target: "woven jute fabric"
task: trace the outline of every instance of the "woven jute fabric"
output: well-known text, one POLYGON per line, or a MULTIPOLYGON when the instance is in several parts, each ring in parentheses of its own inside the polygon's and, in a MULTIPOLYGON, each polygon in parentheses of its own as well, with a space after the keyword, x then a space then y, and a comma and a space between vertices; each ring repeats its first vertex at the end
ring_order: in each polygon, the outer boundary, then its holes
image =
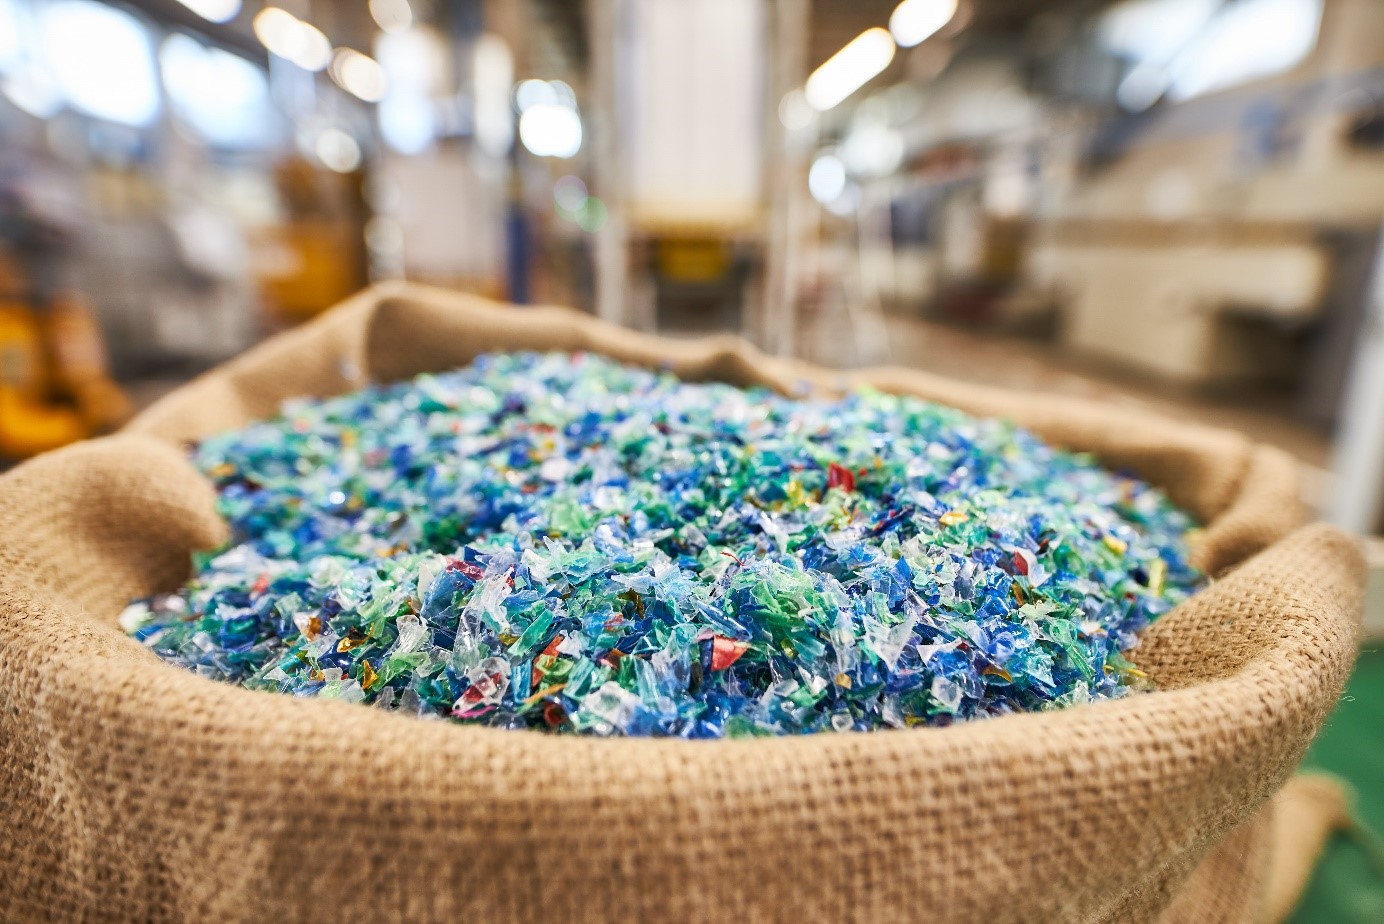
POLYGON ((842 374, 766 357, 737 340, 669 341, 626 331, 562 309, 515 309, 431 289, 375 288, 308 325, 275 338, 163 399, 119 435, 54 452, 0 476, 0 919, 160 921, 973 921, 1256 920, 1264 914, 1272 803, 1340 693, 1353 658, 1363 568, 1354 542, 1326 526, 1302 526, 1292 462, 1234 434, 1182 424, 1099 403, 982 389, 896 368, 842 374), (244 691, 163 663, 121 632, 115 618, 129 598, 176 587, 188 574, 190 553, 226 539, 211 486, 188 463, 181 443, 272 414, 285 396, 331 393, 465 363, 482 350, 586 349, 700 378, 764 384, 790 393, 870 384, 1008 418, 1163 486, 1205 523, 1196 556, 1217 580, 1149 629, 1135 656, 1160 689, 1121 700, 940 728, 741 741, 605 740, 456 726, 347 704, 244 691))

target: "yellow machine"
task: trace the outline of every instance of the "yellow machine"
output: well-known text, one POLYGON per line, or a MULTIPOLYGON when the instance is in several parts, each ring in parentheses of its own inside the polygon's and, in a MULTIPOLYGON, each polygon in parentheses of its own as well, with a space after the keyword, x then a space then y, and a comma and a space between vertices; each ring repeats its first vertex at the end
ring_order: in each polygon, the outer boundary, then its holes
POLYGON ((19 277, 0 261, 0 457, 11 460, 26 458, 116 427, 129 415, 130 402, 108 375, 103 338, 91 314, 77 297, 67 296, 57 299, 42 325, 29 305, 19 297, 19 277))
POLYGON ((49 382, 51 396, 74 406, 90 432, 105 432, 118 428, 132 413, 131 401, 110 376, 103 335, 90 309, 77 293, 66 292, 53 297, 46 316, 46 338, 50 357, 49 382))
POLYGON ((2 299, 0 303, 0 456, 12 459, 28 457, 80 439, 87 435, 87 428, 80 415, 72 408, 50 405, 45 400, 44 361, 41 336, 33 315, 27 306, 13 299, 2 299))
POLYGON ((286 213, 282 224, 263 230, 255 242, 259 265, 258 274, 263 297, 278 321, 290 324, 306 320, 359 290, 366 283, 363 220, 365 210, 361 200, 359 174, 341 175, 318 169, 300 158, 290 158, 275 167, 275 179, 286 213))

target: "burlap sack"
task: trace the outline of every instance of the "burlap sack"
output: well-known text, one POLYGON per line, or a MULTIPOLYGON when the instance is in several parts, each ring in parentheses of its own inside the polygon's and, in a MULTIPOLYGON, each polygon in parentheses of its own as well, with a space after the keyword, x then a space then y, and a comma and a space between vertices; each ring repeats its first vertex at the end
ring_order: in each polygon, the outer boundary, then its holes
POLYGON ((1272 819, 1265 812, 1338 696, 1352 661, 1362 574, 1355 545, 1326 526, 1300 528, 1292 464, 1282 455, 1234 436, 1090 403, 974 388, 895 368, 844 376, 764 357, 734 339, 677 343, 620 330, 565 310, 512 309, 428 289, 374 289, 304 328, 282 335, 165 398, 118 435, 37 458, 0 479, 0 904, 4 919, 110 919, 136 921, 975 921, 1254 920, 1263 913, 1272 819), (576 347, 672 368, 689 377, 832 389, 855 379, 1018 420, 1054 441, 1088 450, 1163 485, 1208 524, 1198 556, 1221 579, 1154 626, 1136 655, 1161 690, 1121 701, 934 729, 744 741, 595 740, 425 722, 348 704, 248 692, 166 665, 121 633, 114 619, 128 598, 176 586, 187 574, 190 551, 216 545, 225 536, 210 487, 187 462, 178 443, 270 414, 286 395, 323 394, 466 362, 479 350, 576 347))

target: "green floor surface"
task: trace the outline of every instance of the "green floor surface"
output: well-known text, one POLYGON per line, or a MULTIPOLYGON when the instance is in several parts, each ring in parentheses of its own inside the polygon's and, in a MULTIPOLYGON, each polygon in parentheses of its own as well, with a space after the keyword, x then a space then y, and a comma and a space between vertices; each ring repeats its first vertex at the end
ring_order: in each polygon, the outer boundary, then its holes
MULTIPOLYGON (((1358 818, 1375 834, 1384 834, 1384 645, 1376 642, 1365 645, 1344 697, 1309 752, 1304 767, 1329 771, 1347 780, 1356 791, 1358 818)), ((1295 924, 1384 924, 1384 870, 1371 861, 1366 849, 1350 837, 1339 835, 1333 839, 1291 921, 1295 924)))

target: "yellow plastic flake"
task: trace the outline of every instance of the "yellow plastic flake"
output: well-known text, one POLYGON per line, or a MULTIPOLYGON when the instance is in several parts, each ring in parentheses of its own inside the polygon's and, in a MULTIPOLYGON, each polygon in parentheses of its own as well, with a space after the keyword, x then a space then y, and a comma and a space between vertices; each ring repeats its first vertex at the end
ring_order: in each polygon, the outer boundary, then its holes
POLYGON ((347 635, 341 638, 337 646, 337 651, 343 653, 348 652, 354 648, 359 646, 368 641, 368 637, 358 630, 352 629, 347 635))
POLYGON ((1159 557, 1150 565, 1148 571, 1149 578, 1148 585, 1149 592, 1155 595, 1162 595, 1167 575, 1167 563, 1159 557))
POLYGON ((1127 551, 1128 546, 1126 542, 1112 535, 1107 534, 1102 538, 1105 546, 1118 555, 1124 555, 1127 551))
POLYGON ((378 673, 373 669, 368 661, 362 659, 361 663, 362 667, 362 674, 360 679, 361 687, 367 691, 378 681, 378 673))
POLYGON ((942 514, 939 518, 939 522, 945 526, 953 526, 967 521, 971 518, 965 513, 957 510, 952 510, 942 514))

